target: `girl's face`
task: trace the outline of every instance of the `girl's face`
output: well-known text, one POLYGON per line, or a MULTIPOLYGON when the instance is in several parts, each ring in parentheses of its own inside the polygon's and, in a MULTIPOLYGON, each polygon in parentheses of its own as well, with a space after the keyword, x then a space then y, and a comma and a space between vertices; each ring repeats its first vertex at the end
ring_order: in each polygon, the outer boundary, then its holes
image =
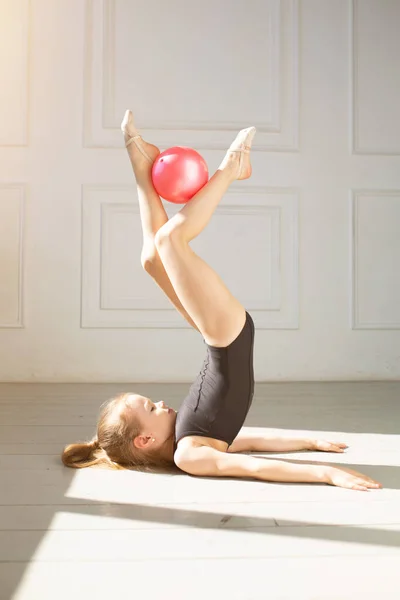
POLYGON ((132 416, 138 419, 141 425, 141 433, 132 441, 137 448, 156 448, 162 445, 173 433, 175 427, 176 411, 169 407, 162 401, 156 403, 152 402, 149 398, 135 394, 130 394, 126 397, 125 402, 127 409, 132 411, 132 416))

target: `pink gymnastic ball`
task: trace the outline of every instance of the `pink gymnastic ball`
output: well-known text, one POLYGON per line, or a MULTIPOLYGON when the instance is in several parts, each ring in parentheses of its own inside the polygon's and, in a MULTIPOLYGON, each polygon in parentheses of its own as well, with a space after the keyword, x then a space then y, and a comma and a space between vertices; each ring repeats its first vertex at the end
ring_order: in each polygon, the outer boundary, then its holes
POLYGON ((152 180, 157 193, 164 199, 170 202, 178 204, 183 204, 188 202, 208 181, 209 176, 207 164, 201 155, 193 149, 188 147, 175 146, 168 149, 158 155, 152 167, 152 180))

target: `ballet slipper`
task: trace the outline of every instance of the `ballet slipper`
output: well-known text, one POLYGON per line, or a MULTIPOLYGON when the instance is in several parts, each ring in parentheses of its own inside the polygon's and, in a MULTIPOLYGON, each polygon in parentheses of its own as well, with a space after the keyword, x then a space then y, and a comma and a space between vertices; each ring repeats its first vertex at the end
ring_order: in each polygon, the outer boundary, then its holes
POLYGON ((245 179, 251 176, 252 169, 249 156, 252 142, 256 133, 256 127, 250 127, 240 131, 232 143, 227 152, 228 157, 230 152, 240 152, 238 171, 237 180, 245 179))
POLYGON ((127 110, 121 125, 121 129, 124 134, 126 148, 133 143, 144 157, 152 164, 154 163, 155 159, 160 152, 158 148, 144 141, 142 137, 138 132, 134 124, 133 115, 131 111, 127 110))

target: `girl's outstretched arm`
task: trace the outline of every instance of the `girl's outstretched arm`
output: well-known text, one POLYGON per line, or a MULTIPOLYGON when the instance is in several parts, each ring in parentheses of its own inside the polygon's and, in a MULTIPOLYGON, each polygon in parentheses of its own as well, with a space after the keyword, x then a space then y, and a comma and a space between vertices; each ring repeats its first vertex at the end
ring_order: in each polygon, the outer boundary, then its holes
POLYGON ((227 452, 285 452, 305 450, 338 452, 342 452, 348 447, 347 444, 340 442, 332 442, 302 437, 296 438, 292 436, 278 436, 267 433, 254 432, 249 428, 242 428, 238 435, 229 448, 227 452))
POLYGON ((186 446, 182 449, 178 448, 174 457, 175 464, 182 470, 192 475, 230 477, 247 477, 265 481, 275 482, 322 483, 355 490, 366 491, 370 488, 376 489, 382 487, 381 484, 361 473, 346 468, 320 464, 321 465, 298 463, 292 463, 284 461, 267 459, 238 454, 231 454, 219 451, 209 446, 186 446))

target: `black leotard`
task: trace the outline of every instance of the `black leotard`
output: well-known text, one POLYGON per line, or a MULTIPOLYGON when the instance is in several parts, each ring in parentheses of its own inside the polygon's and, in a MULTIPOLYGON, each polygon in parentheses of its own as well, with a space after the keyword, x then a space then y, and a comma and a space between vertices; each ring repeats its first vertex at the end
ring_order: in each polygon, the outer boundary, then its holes
POLYGON ((175 445, 181 439, 187 436, 203 436, 225 441, 230 446, 243 424, 251 405, 254 392, 253 354, 254 340, 254 322, 246 310, 246 322, 240 334, 229 346, 220 348, 207 345, 207 354, 200 372, 195 381, 192 385, 177 414, 175 429, 175 445))

